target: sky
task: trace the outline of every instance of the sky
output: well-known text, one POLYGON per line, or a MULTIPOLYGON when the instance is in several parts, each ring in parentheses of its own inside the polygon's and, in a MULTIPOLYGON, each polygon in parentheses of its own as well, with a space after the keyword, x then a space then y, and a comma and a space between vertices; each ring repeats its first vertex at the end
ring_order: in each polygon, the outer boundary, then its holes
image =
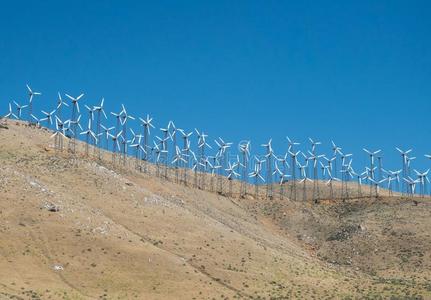
POLYGON ((393 147, 412 148, 418 158, 415 168, 426 169, 431 163, 423 158, 423 154, 431 152, 429 120, 431 93, 431 33, 431 1, 90 1, 12 1, 4 2, 0 11, 0 114, 7 113, 7 103, 13 100, 24 103, 27 99, 25 83, 44 94, 35 101, 35 109, 49 109, 55 106, 57 91, 74 95, 85 93, 82 104, 95 105, 104 97, 107 111, 119 111, 122 102, 133 116, 153 115, 157 127, 164 127, 172 119, 177 126, 189 130, 196 128, 206 131, 211 141, 218 136, 230 141, 252 140, 252 152, 264 152, 260 144, 272 137, 275 151, 281 155, 287 148, 286 135, 305 144, 309 136, 324 143, 318 151, 329 153, 330 141, 334 140, 343 150, 355 154, 354 162, 360 166, 368 162, 362 147, 383 150, 385 167, 400 167, 401 158, 393 147))

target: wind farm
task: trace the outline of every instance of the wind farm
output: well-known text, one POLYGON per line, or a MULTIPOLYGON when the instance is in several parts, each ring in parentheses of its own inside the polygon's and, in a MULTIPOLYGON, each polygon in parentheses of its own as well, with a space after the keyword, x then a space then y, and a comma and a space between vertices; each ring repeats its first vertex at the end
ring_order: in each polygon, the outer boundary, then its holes
MULTIPOLYGON (((429 166, 414 166, 415 157, 412 148, 404 151, 394 145, 392 156, 401 153, 402 162, 394 168, 386 168, 383 162, 383 154, 380 149, 372 151, 362 148, 369 163, 362 166, 355 164, 353 154, 343 153, 342 148, 331 141, 327 143, 327 151, 323 150, 324 143, 308 138, 308 143, 302 143, 305 147, 299 150, 301 143, 293 141, 287 136, 284 150, 273 149, 271 137, 267 142, 252 148, 260 151, 255 153, 249 149, 254 145, 252 140, 225 143, 221 136, 214 140, 212 146, 207 134, 194 128, 187 135, 182 128, 176 128, 173 121, 157 130, 150 114, 136 118, 127 113, 126 107, 122 103, 119 112, 110 112, 110 119, 104 109, 104 97, 98 106, 82 104, 87 110, 81 114, 78 102, 85 102, 84 93, 75 98, 65 93, 70 100, 69 107, 66 102, 51 103, 53 107, 41 110, 42 118, 35 117, 36 111, 28 115, 26 110, 30 104, 19 105, 15 102, 6 105, 3 119, 6 123, 15 120, 23 121, 29 128, 37 120, 37 128, 50 130, 55 141, 53 145, 57 153, 65 153, 85 156, 101 160, 101 152, 111 152, 112 161, 148 174, 155 167, 160 170, 155 174, 161 178, 188 186, 193 185, 199 189, 208 190, 206 183, 211 178, 219 183, 217 193, 226 195, 223 185, 231 186, 234 181, 236 186, 229 190, 228 195, 238 197, 255 196, 268 199, 283 198, 286 194, 293 201, 301 196, 304 201, 312 198, 316 205, 320 200, 342 201, 364 197, 378 199, 380 190, 384 195, 389 192, 395 196, 401 196, 409 199, 418 198, 431 198, 431 189, 427 189, 429 166), (77 153, 75 147, 76 139, 86 143, 84 153, 77 153), (334 191, 330 186, 334 183, 342 187, 340 191, 334 191), (63 149, 64 138, 69 143, 69 149, 63 149), (178 133, 182 134, 183 146, 178 140, 178 133), (307 187, 307 181, 312 187, 311 192, 307 187), (59 112, 60 103, 65 107, 59 112), (260 190, 263 194, 250 192, 260 190), (70 118, 62 117, 68 114, 68 107, 70 118), (361 193, 368 189, 370 193, 361 193), (196 139, 190 138, 193 133, 196 139), (112 140, 112 148, 108 147, 112 140)), ((58 93, 59 99, 63 96, 58 93)), ((421 156, 428 158, 427 154, 421 156)))
MULTIPOLYGON (((115 261, 110 263, 92 255, 93 250, 113 259, 112 246, 102 245, 99 237, 125 239, 131 248, 144 246, 145 252, 132 254, 131 249, 125 251, 128 256, 143 261, 132 268, 148 268, 161 274, 173 272, 176 266, 157 263, 161 253, 183 267, 191 282, 200 282, 194 289, 172 296, 170 288, 186 284, 177 278, 167 285, 139 275, 138 281, 153 286, 133 287, 134 292, 122 292, 114 286, 103 291, 112 297, 185 298, 222 294, 226 298, 280 297, 309 298, 314 293, 330 298, 342 295, 408 295, 427 295, 426 282, 399 286, 389 283, 374 284, 393 271, 406 280, 411 277, 403 273, 404 268, 424 272, 427 264, 415 265, 419 258, 409 258, 397 267, 391 266, 386 256, 392 253, 391 260, 400 258, 406 246, 402 231, 394 230, 392 241, 385 241, 384 249, 375 248, 371 259, 368 251, 370 238, 375 244, 384 239, 371 222, 393 226, 415 214, 421 221, 413 231, 416 242, 414 250, 421 257, 429 255, 428 240, 424 235, 430 223, 424 219, 430 209, 429 168, 414 165, 413 150, 394 147, 394 154, 401 153, 402 163, 395 169, 384 168, 381 150, 363 149, 366 163, 363 167, 354 164, 354 156, 343 147, 331 141, 327 143, 310 139, 302 143, 287 137, 285 148, 279 151, 273 147, 273 139, 255 146, 252 140, 229 142, 218 136, 212 144, 209 134, 199 129, 181 129, 172 122, 157 131, 156 119, 149 114, 144 117, 131 117, 123 104, 118 112, 105 112, 103 99, 97 106, 87 104, 83 92, 77 97, 68 96, 70 103, 65 102, 60 114, 57 103, 45 101, 48 107, 39 113, 33 110, 30 118, 25 118, 28 104, 17 106, 7 103, 1 120, 2 154, 2 199, 14 199, 21 194, 20 206, 30 209, 36 205, 43 211, 43 222, 51 221, 47 247, 43 255, 49 272, 69 274, 65 280, 81 284, 80 288, 63 287, 71 297, 84 298, 96 296, 98 289, 84 284, 85 277, 74 273, 84 267, 83 261, 77 265, 73 254, 63 258, 58 253, 60 245, 50 239, 60 239, 54 226, 76 219, 71 231, 61 237, 66 242, 82 235, 99 236, 85 241, 85 255, 78 255, 92 266, 85 274, 93 274, 100 264, 117 268, 115 261), (365 290, 355 290, 349 283, 341 288, 313 288, 308 285, 322 276, 352 276, 351 271, 365 290), (262 245, 277 252, 273 258, 290 270, 275 278, 273 272, 255 273, 248 267, 271 263, 261 259, 262 245), (222 223, 223 229, 208 228, 206 233, 196 231, 198 227, 190 211, 211 213, 202 221, 222 223), (294 270, 304 262, 288 263, 292 258, 288 252, 314 257, 312 266, 294 270), (198 237, 180 243, 177 231, 179 226, 192 226, 198 237), (244 249, 231 249, 222 241, 226 239, 243 239, 244 249), (212 258, 204 254, 201 243, 211 251, 219 246, 226 250, 212 258), (302 279, 292 285, 291 272, 296 272, 302 279), (233 261, 241 253, 250 253, 238 264, 233 261), (398 221, 387 219, 386 214, 396 212, 398 221), (35 115, 44 114, 43 122, 34 123, 35 115), (138 226, 142 217, 151 230, 138 226), (167 234, 158 227, 162 218, 167 234), (92 209, 85 213, 81 210, 91 204, 92 209), (319 262, 330 264, 331 268, 319 266, 319 262), (315 272, 311 277, 302 271, 315 272), (339 209, 345 212, 340 220, 339 209), (86 110, 80 111, 78 101, 86 110), (287 238, 294 233, 296 238, 287 238)), ((64 285, 63 281, 52 284, 54 291, 64 285)), ((46 270, 40 266, 33 270, 45 275, 46 270)), ((32 226, 27 219, 18 222, 24 226, 32 226)), ((41 297, 54 294, 39 291, 36 295, 41 297)), ((120 258, 122 251, 116 251, 115 257, 120 258)), ((5 295, 14 295, 10 287, 5 295)), ((68 251, 79 251, 69 246, 68 251)), ((116 278, 118 285, 124 279, 116 278)))

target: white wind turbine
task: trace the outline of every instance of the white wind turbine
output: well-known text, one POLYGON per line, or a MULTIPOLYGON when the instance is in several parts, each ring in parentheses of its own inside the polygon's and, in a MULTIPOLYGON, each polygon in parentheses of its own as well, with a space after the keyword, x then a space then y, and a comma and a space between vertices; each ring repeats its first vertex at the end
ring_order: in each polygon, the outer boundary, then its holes
POLYGON ((85 95, 82 93, 77 97, 73 97, 67 94, 65 94, 72 102, 72 109, 70 121, 70 128, 72 135, 72 136, 69 143, 69 148, 74 154, 76 150, 76 140, 77 132, 76 130, 79 123, 80 113, 80 111, 78 101, 85 95))
POLYGON ((268 199, 272 199, 273 195, 272 184, 272 162, 271 160, 274 155, 274 154, 271 143, 272 143, 272 138, 270 138, 267 144, 260 145, 266 149, 265 159, 266 158, 267 169, 267 173, 266 175, 267 179, 266 183, 267 189, 267 193, 266 195, 268 199))
POLYGON ((43 110, 41 111, 45 116, 46 117, 40 120, 41 121, 47 121, 47 126, 49 129, 51 124, 52 125, 53 121, 52 123, 53 119, 52 121, 55 111, 56 113, 56 109, 52 110, 51 112, 47 112, 43 110))
POLYGON ((19 104, 15 101, 12 102, 15 104, 17 111, 18 119, 21 119, 22 111, 25 108, 29 106, 27 105, 21 105, 19 104))
MULTIPOLYGON (((144 147, 147 151, 148 147, 148 139, 150 135, 150 129, 155 127, 152 123, 153 118, 152 118, 147 114, 146 118, 145 119, 139 118, 139 119, 141 122, 141 126, 145 127, 144 128, 144 132, 143 136, 144 142, 144 147)), ((147 162, 148 160, 148 156, 147 152, 144 152, 144 161, 147 162)))
POLYGON ((240 143, 238 147, 242 158, 242 162, 238 165, 242 168, 242 178, 240 192, 240 197, 245 197, 247 193, 247 184, 246 180, 248 172, 248 162, 250 154, 250 141, 245 141, 247 142, 240 143))
POLYGON ((228 168, 226 169, 227 175, 228 173, 227 178, 229 182, 229 193, 231 197, 233 196, 232 187, 232 180, 237 177, 241 175, 235 171, 235 167, 236 169, 238 165, 237 163, 231 164, 231 162, 228 162, 228 168))
POLYGON ((40 119, 35 116, 36 115, 31 114, 31 118, 37 123, 35 123, 37 127, 41 127, 41 122, 45 119, 40 119))
POLYGON ((127 122, 130 118, 130 120, 135 120, 135 118, 127 113, 125 106, 122 104, 121 103, 122 108, 122 112, 120 116, 121 124, 123 128, 122 129, 123 134, 122 139, 122 148, 123 160, 123 164, 124 166, 126 162, 127 150, 127 122))
MULTIPOLYGON (((315 149, 314 148, 313 152, 308 151, 310 155, 307 160, 312 160, 313 162, 313 166, 312 164, 313 170, 313 197, 314 203, 317 203, 320 197, 319 184, 318 179, 319 181, 318 172, 318 160, 326 156, 322 155, 316 155, 315 149)), ((319 142, 314 142, 313 140, 313 146, 318 145, 319 142)), ((311 138, 310 141, 312 141, 311 138)))
MULTIPOLYGON (((370 177, 369 179, 372 184, 372 186, 374 186, 375 191, 375 195, 377 199, 379 197, 380 185, 384 183, 384 182, 388 180, 388 178, 385 178, 380 180, 376 180, 370 177)), ((372 196, 373 195, 370 195, 370 199, 372 196)))
POLYGON ((327 182, 326 181, 326 185, 328 185, 330 189, 330 199, 333 200, 334 198, 333 181, 339 181, 341 180, 337 178, 332 176, 331 172, 329 170, 328 176, 329 174, 329 178, 327 182))
POLYGON ((141 142, 142 135, 136 135, 130 127, 131 132, 132 130, 133 137, 131 141, 130 147, 135 150, 135 166, 137 170, 140 170, 141 169, 140 164, 140 152, 144 153, 147 151, 142 147, 141 142))
POLYGON ((105 149, 107 150, 109 149, 109 145, 110 131, 116 128, 114 127, 115 126, 111 127, 108 128, 103 125, 101 125, 101 127, 103 130, 104 131, 99 134, 100 135, 104 135, 105 137, 105 149))
POLYGON ((290 194, 290 198, 296 201, 296 175, 297 159, 298 155, 302 152, 299 151, 295 152, 293 152, 293 148, 289 145, 289 149, 288 152, 291 158, 291 177, 292 185, 290 194))
POLYGON ((258 179, 261 179, 264 183, 265 181, 262 175, 261 176, 262 164, 266 161, 264 160, 259 160, 255 155, 255 160, 254 171, 250 173, 249 172, 249 177, 252 178, 254 178, 255 192, 255 197, 257 200, 259 193, 259 188, 258 179))
POLYGON ((298 167, 299 165, 300 172, 302 179, 298 182, 299 184, 303 183, 303 199, 304 203, 307 199, 307 195, 306 186, 307 181, 312 182, 314 182, 309 178, 307 176, 307 172, 308 162, 309 162, 307 158, 302 166, 298 161, 298 167))
POLYGON ((286 155, 284 159, 285 160, 278 160, 278 158, 275 162, 275 171, 274 169, 273 175, 277 174, 278 176, 278 181, 280 188, 280 199, 283 199, 284 195, 284 185, 290 176, 290 175, 287 174, 287 171, 285 167, 287 155, 286 155), (279 161, 283 163, 283 166, 281 170, 279 167, 277 161, 279 161))
POLYGON ((417 183, 420 183, 418 179, 415 180, 413 179, 409 176, 406 177, 408 178, 403 178, 403 180, 407 183, 408 187, 408 188, 407 192, 409 196, 413 197, 415 192, 415 188, 417 183))
POLYGON ((212 148, 206 141, 206 137, 209 137, 203 131, 199 132, 195 127, 195 131, 197 135, 198 139, 198 148, 200 152, 198 159, 198 165, 200 166, 201 176, 201 184, 198 186, 203 189, 204 189, 205 184, 204 177, 205 179, 204 174, 205 170, 204 170, 206 158, 205 153, 205 147, 212 148))
POLYGON ((189 138, 193 133, 193 131, 187 133, 183 130, 180 130, 183 140, 183 147, 182 152, 184 152, 185 162, 184 161, 183 176, 183 181, 186 186, 187 186, 188 183, 187 178, 187 174, 188 170, 187 170, 190 166, 190 150, 191 152, 190 146, 191 142, 189 138))
POLYGON ((374 163, 375 157, 379 152, 380 154, 381 150, 377 150, 373 152, 368 150, 365 148, 362 149, 369 155, 370 159, 370 169, 371 171, 370 178, 375 179, 374 168, 374 163))
POLYGON ((57 111, 56 115, 61 119, 62 118, 62 114, 63 106, 69 107, 69 105, 65 102, 63 100, 61 96, 60 92, 58 92, 58 96, 57 105, 56 109, 57 111))
MULTIPOLYGON (((397 147, 394 148, 399 152, 400 152, 402 159, 402 178, 406 178, 407 176, 407 156, 412 150, 413 149, 409 149, 404 151, 397 147)), ((405 180, 402 180, 402 192, 404 195, 405 187, 405 180)))
POLYGON ((342 148, 338 146, 333 142, 335 141, 331 141, 333 154, 334 161, 333 165, 332 174, 335 176, 333 177, 337 177, 338 174, 337 163, 338 154, 342 154, 341 153, 342 148))
POLYGON ((54 134, 50 137, 52 138, 53 136, 55 139, 55 148, 58 150, 62 151, 63 149, 63 138, 66 138, 65 131, 66 131, 65 122, 64 122, 57 116, 55 116, 55 125, 56 130, 54 134))
POLYGON ((18 119, 18 116, 13 113, 12 106, 10 102, 9 105, 9 110, 7 114, 2 117, 2 118, 6 118, 15 117, 13 118, 18 119))
POLYGON ((85 135, 86 137, 86 156, 90 155, 89 154, 89 148, 90 138, 92 138, 94 142, 94 144, 96 144, 98 139, 95 133, 92 131, 91 126, 91 119, 89 119, 88 122, 88 126, 87 130, 84 131, 79 134, 81 135, 85 135))
POLYGON ((28 90, 29 100, 29 121, 31 124, 30 120, 31 114, 32 116, 33 101, 33 97, 36 96, 41 95, 41 93, 40 92, 36 92, 32 91, 32 90, 28 84, 26 84, 27 90, 28 90))
POLYGON ((426 184, 430 182, 428 176, 430 169, 429 169, 424 172, 420 172, 415 169, 414 170, 418 178, 418 181, 420 185, 420 193, 421 197, 425 197, 424 196, 427 192, 427 186, 426 184))
POLYGON ((120 151, 121 151, 120 144, 119 145, 119 140, 122 135, 122 131, 121 130, 115 134, 112 134, 108 133, 111 138, 113 143, 112 148, 112 159, 113 163, 115 163, 117 150, 120 151))
POLYGON ((314 139, 309 138, 310 144, 311 142, 312 149, 311 151, 313 155, 315 154, 316 146, 321 145, 321 142, 317 141, 312 140, 314 139))
MULTIPOLYGON (((96 113, 96 135, 99 136, 101 135, 101 124, 102 114, 107 120, 107 116, 106 113, 104 109, 104 98, 102 98, 100 103, 98 106, 94 106, 92 111, 96 113)), ((99 139, 98 141, 97 147, 98 149, 98 156, 100 160, 101 151, 100 153, 101 143, 99 139)))
POLYGON ((219 162, 222 167, 218 169, 218 175, 217 179, 218 191, 219 194, 223 194, 223 179, 222 174, 223 176, 224 171, 227 167, 227 165, 229 154, 229 150, 231 147, 233 143, 229 142, 225 142, 221 137, 218 137, 218 140, 214 140, 215 144, 218 146, 218 150, 216 156, 218 157, 219 161, 219 162))
POLYGON ((172 165, 173 164, 177 167, 175 168, 176 178, 176 182, 179 183, 179 176, 178 163, 181 162, 186 163, 186 161, 183 157, 183 155, 181 150, 177 145, 175 149, 175 154, 173 157, 172 165))
POLYGON ((411 162, 416 159, 416 157, 412 157, 406 156, 406 166, 407 176, 411 176, 411 162))

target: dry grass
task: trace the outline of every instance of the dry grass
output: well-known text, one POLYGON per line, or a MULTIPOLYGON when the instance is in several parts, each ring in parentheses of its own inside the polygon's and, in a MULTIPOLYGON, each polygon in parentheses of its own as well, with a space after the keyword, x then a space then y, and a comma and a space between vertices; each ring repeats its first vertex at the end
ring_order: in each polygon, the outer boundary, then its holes
POLYGON ((112 165, 109 154, 105 153, 102 161, 78 156, 74 158, 65 152, 57 153, 50 147, 49 132, 42 129, 28 129, 21 122, 9 122, 8 129, 0 128, 0 298, 35 299, 236 299, 245 298, 268 299, 306 298, 310 299, 353 298, 430 298, 430 204, 424 200, 414 203, 410 200, 392 197, 373 199, 355 199, 345 202, 323 201, 318 205, 307 202, 279 199, 232 198, 188 187, 112 165), (49 210, 53 205, 60 208, 57 212, 49 210), (53 266, 61 266, 63 270, 55 270, 53 266))

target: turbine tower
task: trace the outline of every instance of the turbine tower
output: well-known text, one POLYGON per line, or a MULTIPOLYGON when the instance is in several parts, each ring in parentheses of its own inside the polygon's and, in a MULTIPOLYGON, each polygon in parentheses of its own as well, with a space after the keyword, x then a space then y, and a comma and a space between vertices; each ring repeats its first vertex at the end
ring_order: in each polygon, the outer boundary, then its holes
POLYGON ((290 199, 293 199, 295 202, 297 197, 296 194, 297 194, 296 189, 296 173, 297 161, 297 157, 300 153, 300 151, 295 152, 294 149, 295 146, 300 145, 300 143, 292 141, 287 135, 288 145, 288 153, 290 154, 291 160, 291 180, 292 184, 290 194, 290 199))
POLYGON ((143 159, 144 161, 144 172, 147 172, 147 165, 149 157, 148 156, 148 139, 150 135, 150 129, 156 127, 151 123, 153 119, 154 118, 150 118, 150 117, 147 113, 146 119, 139 118, 139 119, 141 122, 141 126, 145 127, 144 128, 143 138, 144 146, 143 146, 145 150, 143 159))
POLYGON ((401 186, 403 196, 406 189, 406 181, 403 179, 407 177, 407 155, 413 150, 411 149, 404 151, 397 147, 395 149, 399 152, 400 152, 402 159, 402 178, 403 178, 401 186))
POLYGON ((271 160, 274 154, 273 151, 271 143, 272 143, 272 139, 270 139, 267 144, 260 145, 266 149, 265 159, 266 157, 267 171, 266 177, 267 191, 266 196, 269 200, 273 198, 273 194, 272 177, 273 176, 272 171, 272 164, 271 160))
POLYGON ((362 149, 369 155, 370 159, 370 177, 371 179, 375 179, 374 169, 374 160, 376 155, 381 152, 381 150, 377 150, 373 152, 368 150, 365 148, 362 149))
MULTIPOLYGON (((104 105, 104 98, 102 98, 100 103, 98 106, 94 106, 92 111, 96 113, 96 136, 98 136, 98 138, 101 134, 101 122, 102 114, 107 120, 107 116, 105 112, 103 107, 104 105)), ((97 141, 98 155, 98 159, 101 159, 101 152, 100 150, 102 145, 100 139, 97 141)))
POLYGON ((240 143, 239 146, 239 150, 241 154, 242 160, 243 161, 239 164, 242 168, 242 177, 240 191, 240 197, 245 197, 247 193, 247 182, 246 180, 248 172, 248 162, 250 154, 250 141, 245 141, 247 142, 240 143))
POLYGON ((76 152, 76 145, 77 127, 79 124, 79 120, 80 116, 78 116, 80 113, 78 101, 85 95, 83 93, 76 97, 76 98, 71 96, 67 94, 66 95, 72 102, 72 109, 70 121, 70 128, 72 135, 72 136, 69 142, 69 151, 71 151, 74 155, 76 152))
POLYGON ((30 118, 33 113, 32 111, 33 109, 33 97, 36 96, 41 95, 41 93, 40 92, 36 92, 32 91, 32 90, 28 84, 26 84, 26 85, 28 92, 29 98, 29 102, 28 107, 29 105, 29 113, 28 120, 29 124, 34 124, 31 122, 31 118, 30 118))

